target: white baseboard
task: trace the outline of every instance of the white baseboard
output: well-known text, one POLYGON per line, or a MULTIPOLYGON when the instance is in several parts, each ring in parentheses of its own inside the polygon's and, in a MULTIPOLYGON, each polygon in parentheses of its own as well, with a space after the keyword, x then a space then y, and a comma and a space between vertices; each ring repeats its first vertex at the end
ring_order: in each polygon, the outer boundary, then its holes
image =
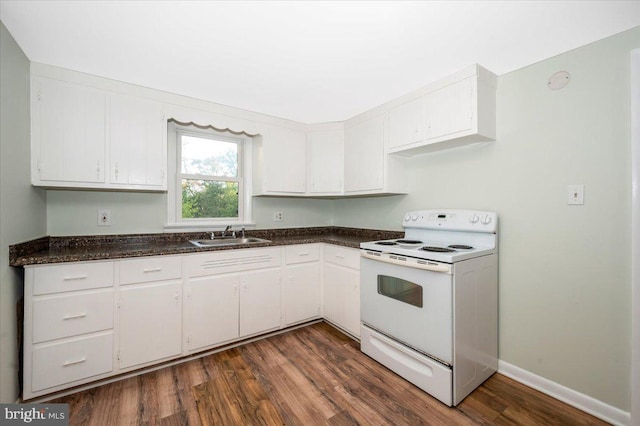
POLYGON ((498 373, 502 374, 527 386, 537 390, 554 398, 610 423, 615 425, 626 426, 630 425, 630 413, 614 407, 594 398, 576 391, 501 360, 498 361, 498 373))

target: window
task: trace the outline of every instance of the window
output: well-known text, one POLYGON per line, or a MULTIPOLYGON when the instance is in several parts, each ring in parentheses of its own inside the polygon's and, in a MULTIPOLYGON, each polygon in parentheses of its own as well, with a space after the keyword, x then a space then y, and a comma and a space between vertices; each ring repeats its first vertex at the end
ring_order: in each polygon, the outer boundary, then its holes
POLYGON ((170 173, 175 177, 174 182, 169 188, 169 227, 185 228, 246 223, 245 210, 249 200, 245 183, 246 155, 249 147, 248 138, 228 132, 222 132, 190 125, 180 125, 176 123, 169 123, 169 142, 170 158, 174 152, 176 157, 169 160, 174 166, 170 173))

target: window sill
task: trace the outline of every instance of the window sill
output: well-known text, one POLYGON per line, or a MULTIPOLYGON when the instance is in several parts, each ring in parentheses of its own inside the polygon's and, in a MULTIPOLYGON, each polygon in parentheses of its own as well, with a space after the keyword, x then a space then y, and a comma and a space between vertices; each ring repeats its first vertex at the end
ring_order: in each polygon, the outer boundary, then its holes
POLYGON ((169 223, 164 225, 164 232, 185 232, 208 231, 223 231, 227 226, 231 226, 235 230, 241 227, 250 228, 255 228, 256 224, 251 222, 239 221, 231 222, 216 222, 180 223, 169 223))

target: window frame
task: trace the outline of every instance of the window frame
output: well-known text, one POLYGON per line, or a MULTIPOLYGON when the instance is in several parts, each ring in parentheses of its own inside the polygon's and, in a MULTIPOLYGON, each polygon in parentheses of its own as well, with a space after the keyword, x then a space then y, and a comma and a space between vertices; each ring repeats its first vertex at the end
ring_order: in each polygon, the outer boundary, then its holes
POLYGON ((251 138, 243 133, 238 134, 227 131, 218 131, 211 126, 183 125, 173 121, 168 121, 169 172, 167 203, 167 223, 164 229, 175 230, 214 229, 223 228, 227 225, 244 226, 254 226, 251 217, 251 138), (238 182, 238 216, 223 218, 182 218, 182 179, 194 179, 224 182, 238 182), (220 176, 193 174, 183 174, 181 165, 182 157, 182 146, 181 139, 182 135, 214 140, 236 143, 238 147, 237 177, 220 176))

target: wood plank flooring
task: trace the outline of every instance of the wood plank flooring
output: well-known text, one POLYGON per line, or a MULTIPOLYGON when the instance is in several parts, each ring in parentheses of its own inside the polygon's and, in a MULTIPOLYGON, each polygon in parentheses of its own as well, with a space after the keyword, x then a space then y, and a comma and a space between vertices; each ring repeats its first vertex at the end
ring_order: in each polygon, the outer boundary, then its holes
POLYGON ((493 376, 455 408, 447 407, 360 352, 359 344, 324 322, 309 326, 175 366, 60 398, 53 402, 70 403, 70 425, 377 425, 600 425, 605 423, 589 415, 498 374, 493 376))

